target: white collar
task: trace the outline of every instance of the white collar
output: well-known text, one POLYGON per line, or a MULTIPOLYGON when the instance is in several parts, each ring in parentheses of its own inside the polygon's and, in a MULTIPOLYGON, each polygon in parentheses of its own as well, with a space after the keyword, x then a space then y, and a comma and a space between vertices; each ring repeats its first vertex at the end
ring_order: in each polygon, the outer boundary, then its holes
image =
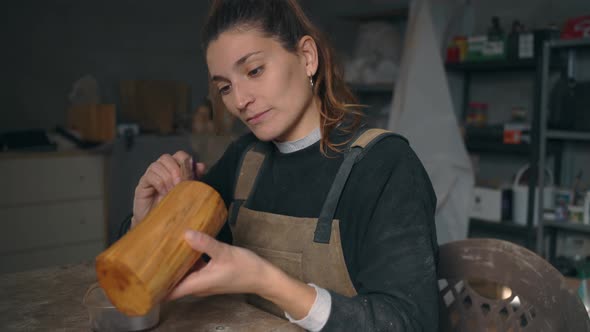
POLYGON ((298 140, 287 142, 281 142, 273 141, 273 142, 279 151, 286 154, 295 152, 306 148, 318 142, 321 138, 321 132, 319 127, 318 127, 306 136, 298 140))

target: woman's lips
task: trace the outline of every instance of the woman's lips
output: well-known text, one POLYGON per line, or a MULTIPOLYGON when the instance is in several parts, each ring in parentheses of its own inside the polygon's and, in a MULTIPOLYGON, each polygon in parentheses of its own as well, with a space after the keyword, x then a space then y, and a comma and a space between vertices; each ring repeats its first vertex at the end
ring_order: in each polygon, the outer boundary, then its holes
POLYGON ((247 122, 252 125, 255 125, 263 121, 270 110, 266 110, 268 111, 261 112, 247 119, 247 122))

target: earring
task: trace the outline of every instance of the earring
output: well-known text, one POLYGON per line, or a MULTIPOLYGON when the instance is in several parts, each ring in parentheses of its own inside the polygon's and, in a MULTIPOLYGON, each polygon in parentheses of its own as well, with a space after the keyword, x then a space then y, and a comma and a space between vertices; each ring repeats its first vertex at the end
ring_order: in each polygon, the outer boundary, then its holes
POLYGON ((314 85, 313 77, 311 76, 309 76, 309 79, 312 90, 313 89, 314 85))

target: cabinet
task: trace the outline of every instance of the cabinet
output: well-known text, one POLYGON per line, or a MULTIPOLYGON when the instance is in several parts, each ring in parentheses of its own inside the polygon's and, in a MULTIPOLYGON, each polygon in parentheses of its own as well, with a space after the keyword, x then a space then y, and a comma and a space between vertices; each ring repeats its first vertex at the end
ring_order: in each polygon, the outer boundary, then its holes
POLYGON ((20 271, 29 269, 73 263, 92 259, 105 248, 106 241, 105 214, 105 156, 101 154, 50 152, 48 153, 19 153, 0 155, 0 185, 3 189, 0 193, 0 223, 2 227, 0 234, 0 273, 20 271))

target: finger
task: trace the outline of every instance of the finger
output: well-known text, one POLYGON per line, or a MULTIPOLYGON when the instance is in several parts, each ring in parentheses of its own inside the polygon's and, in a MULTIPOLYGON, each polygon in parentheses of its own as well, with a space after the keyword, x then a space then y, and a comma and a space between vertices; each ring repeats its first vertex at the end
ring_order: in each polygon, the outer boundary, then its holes
POLYGON ((171 301, 198 292, 199 287, 199 271, 190 274, 180 282, 177 285, 168 295, 166 298, 166 301, 171 301))
POLYGON ((206 164, 202 163, 196 163, 196 178, 199 179, 205 174, 206 170, 206 164))
POLYGON ((135 192, 135 198, 148 198, 153 196, 158 192, 156 188, 153 186, 147 183, 147 181, 145 178, 145 174, 140 180, 140 181, 136 187, 135 192))
POLYGON ((175 184, 173 175, 170 173, 168 169, 164 166, 162 162, 158 161, 157 161, 150 166, 150 171, 158 175, 158 177, 162 180, 164 185, 166 188, 166 193, 174 188, 175 184))
POLYGON ((206 268, 195 272, 192 272, 179 282, 166 298, 168 301, 180 298, 188 295, 203 296, 218 294, 219 290, 216 290, 216 285, 219 281, 218 276, 210 271, 206 271, 206 268))
POLYGON ((188 159, 191 159, 191 156, 187 153, 183 151, 177 151, 172 157, 175 159, 178 164, 179 164, 188 159))
POLYGON ((192 158, 187 158, 180 164, 181 174, 181 179, 184 180, 192 180, 195 178, 193 169, 193 165, 192 158))
POLYGON ((223 248, 224 244, 218 241, 212 237, 204 233, 188 230, 185 234, 185 240, 193 250, 206 254, 213 259, 218 256, 223 248))
POLYGON ((183 151, 178 151, 171 157, 180 165, 181 175, 181 180, 191 180, 195 179, 193 163, 193 158, 187 153, 183 151))
POLYGON ((162 164, 170 175, 173 186, 177 184, 181 181, 181 172, 179 163, 173 157, 168 154, 163 154, 158 160, 158 162, 162 164))
POLYGON ((144 175, 140 180, 139 184, 136 190, 136 195, 140 193, 140 189, 142 193, 147 194, 149 189, 152 188, 158 193, 163 195, 167 193, 167 190, 165 182, 156 172, 152 170, 150 166, 144 175))
POLYGON ((174 288, 166 297, 165 300, 168 301, 176 299, 187 295, 193 293, 187 289, 188 285, 186 283, 187 278, 188 278, 195 273, 199 271, 207 265, 201 256, 197 261, 174 288))

